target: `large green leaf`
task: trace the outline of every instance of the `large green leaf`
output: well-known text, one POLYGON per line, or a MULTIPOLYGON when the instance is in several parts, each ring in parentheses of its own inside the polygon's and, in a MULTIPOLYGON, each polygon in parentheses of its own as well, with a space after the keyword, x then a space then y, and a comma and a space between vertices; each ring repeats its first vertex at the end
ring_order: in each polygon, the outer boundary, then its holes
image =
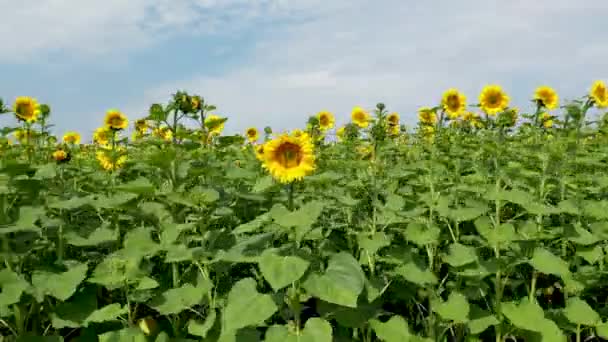
POLYGON ((576 297, 572 297, 567 300, 566 304, 566 308, 564 309, 564 313, 568 320, 573 323, 582 325, 587 326, 596 326, 601 323, 601 319, 598 313, 589 306, 589 304, 580 298, 576 297))
POLYGON ((465 296, 460 293, 456 292, 452 292, 448 297, 447 301, 443 302, 439 301, 435 301, 432 306, 433 311, 437 312, 444 320, 452 321, 455 323, 465 323, 469 321, 469 317, 468 317, 470 309, 468 301, 465 296))
POLYGON ((177 314, 185 310, 202 302, 203 299, 207 292, 212 286, 210 282, 204 282, 196 286, 196 287, 190 284, 185 284, 180 287, 167 290, 160 295, 152 299, 149 305, 163 315, 177 314))
POLYGON ((409 342, 411 337, 408 325, 406 321, 403 317, 395 315, 391 317, 387 322, 383 323, 378 320, 374 319, 370 321, 370 325, 376 334, 378 338, 382 341, 389 342, 409 342))
POLYGON ((8 306, 15 303, 19 302, 22 294, 30 287, 29 283, 20 275, 11 271, 11 270, 5 268, 5 269, 0 270, 0 288, 2 289, 0 292, 0 306, 8 306))
POLYGON ((242 328, 253 326, 261 325, 275 313, 278 308, 270 295, 260 294, 256 288, 256 281, 252 278, 245 278, 234 284, 229 293, 222 317, 222 335, 228 335, 242 328))
POLYGON ((423 224, 417 223, 413 223, 408 225, 408 226, 404 233, 405 238, 409 241, 412 242, 421 247, 431 244, 435 244, 438 242, 440 233, 441 232, 439 228, 433 225, 431 226, 427 226, 423 224))
POLYGON ((301 278, 307 270, 310 263, 307 261, 296 256, 284 256, 278 255, 271 250, 265 250, 262 254, 259 260, 259 266, 262 274, 276 292, 277 291, 286 286, 291 284, 301 278))
POLYGON ((188 323, 188 332, 189 334, 205 338, 209 332, 213 327, 216 321, 216 312, 213 308, 202 323, 191 319, 188 323))
POLYGON ((293 227, 295 230, 297 240, 301 240, 310 231, 312 226, 317 220, 326 204, 320 201, 312 201, 305 204, 295 211, 291 212, 284 208, 279 206, 274 208, 270 213, 271 216, 277 224, 289 228, 293 227))
POLYGON ((364 287, 365 281, 365 276, 358 262, 348 253, 343 252, 335 254, 330 258, 328 266, 324 274, 320 275, 316 274, 311 274, 303 285, 309 294, 325 301, 353 308, 357 306, 357 300, 364 287))
POLYGON ((459 243, 454 243, 449 246, 449 254, 443 258, 450 265, 456 267, 460 267, 477 261, 477 256, 474 248, 472 247, 463 245, 459 243))
POLYGON ((32 285, 40 295, 48 295, 56 298, 62 301, 66 300, 73 295, 79 285, 86 277, 88 269, 87 264, 76 264, 69 267, 68 271, 60 273, 53 273, 45 271, 35 271, 32 275, 32 285))
POLYGON ((547 274, 551 274, 564 277, 570 275, 568 263, 553 254, 547 250, 538 246, 534 251, 532 259, 529 262, 535 269, 543 273, 547 274))
POLYGON ((314 317, 307 320, 304 328, 300 331, 299 335, 292 329, 285 326, 273 325, 267 330, 264 342, 332 342, 332 327, 328 322, 321 318, 314 317))
POLYGON ((395 269, 395 273, 401 276, 410 282, 421 286, 435 285, 438 281, 437 277, 428 269, 422 270, 418 265, 411 261, 395 269))

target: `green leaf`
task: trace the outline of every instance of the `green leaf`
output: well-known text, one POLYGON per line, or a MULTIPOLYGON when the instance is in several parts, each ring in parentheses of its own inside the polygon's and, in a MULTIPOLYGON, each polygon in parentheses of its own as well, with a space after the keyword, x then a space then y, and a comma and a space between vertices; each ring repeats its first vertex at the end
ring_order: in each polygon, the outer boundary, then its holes
POLYGON ((282 256, 275 254, 272 250, 267 250, 263 252, 259 261, 259 265, 261 272, 264 277, 272 287, 275 292, 286 286, 288 286, 302 277, 308 268, 310 263, 296 256, 282 256))
POLYGON ((449 296, 447 301, 443 302, 437 301, 432 305, 432 309, 441 316, 444 320, 448 320, 457 323, 465 323, 469 321, 468 317, 470 309, 468 301, 465 296, 460 293, 456 292, 452 292, 449 296))
POLYGON ((455 209, 450 210, 450 218, 455 221, 460 222, 471 221, 486 213, 488 209, 487 207, 479 206, 477 207, 463 207, 455 209))
POLYGON ((311 227, 317 220, 325 206, 324 202, 316 201, 312 201, 305 204, 300 208, 293 212, 291 212, 284 208, 279 206, 270 211, 270 214, 276 223, 284 227, 288 228, 295 227, 296 239, 300 241, 311 229, 311 227))
POLYGON ((371 236, 367 233, 359 233, 357 236, 358 246, 370 255, 375 255, 381 248, 389 246, 391 241, 389 236, 382 232, 376 232, 371 236))
POLYGON ((181 243, 177 245, 169 245, 164 247, 167 252, 165 258, 165 263, 172 263, 177 262, 188 261, 193 259, 193 251, 181 243))
POLYGON ((351 255, 345 252, 341 252, 332 256, 329 261, 328 267, 323 275, 311 274, 303 285, 309 294, 327 302, 354 308, 357 308, 357 301, 358 297, 363 290, 365 282, 365 276, 357 260, 351 255))
POLYGON ((119 317, 127 314, 128 310, 127 306, 122 306, 118 303, 114 303, 104 307, 93 312, 86 318, 85 323, 85 327, 90 323, 99 323, 111 321, 115 320, 119 317))
POLYGON ((576 251, 576 255, 582 257, 586 261, 591 264, 597 263, 604 258, 604 252, 600 245, 594 245, 596 246, 577 247, 576 251))
POLYGON ((10 233, 17 232, 31 231, 36 232, 40 231, 40 228, 36 226, 36 222, 43 217, 45 210, 41 207, 37 207, 23 206, 19 208, 19 218, 14 224, 7 227, 0 228, 0 234, 6 234, 10 233))
POLYGON ((443 258, 448 264, 454 267, 460 267, 477 261, 477 256, 474 248, 457 243, 454 243, 449 246, 449 254, 443 258))
POLYGON ((200 284, 196 287, 190 284, 185 284, 178 288, 173 288, 164 292, 159 296, 156 297, 148 304, 153 308, 163 315, 177 314, 187 309, 200 303, 203 299, 207 292, 211 287, 211 282, 200 284))
POLYGON ((390 342, 407 342, 411 337, 408 325, 404 318, 400 316, 396 315, 390 318, 387 322, 383 323, 375 319, 370 320, 370 325, 376 334, 376 335, 381 341, 390 342))
POLYGON ((564 277, 570 275, 568 263, 564 261, 547 250, 538 246, 534 251, 532 259, 529 262, 534 268, 542 273, 547 274, 551 274, 564 277))
POLYGON ((188 323, 188 332, 189 334, 205 338, 209 332, 213 327, 216 321, 216 311, 213 309, 209 311, 209 313, 203 323, 198 322, 192 319, 188 323))
POLYGON ((438 280, 434 274, 428 269, 423 270, 417 265, 413 262, 409 262, 404 264, 396 269, 395 270, 396 273, 404 278, 408 281, 421 286, 425 286, 437 284, 438 280))
POLYGON ((600 220, 604 220, 608 219, 608 201, 604 200, 598 200, 600 201, 592 200, 584 201, 582 206, 584 215, 593 218, 600 220))
POLYGON ((55 178, 57 174, 56 170, 57 168, 57 164, 53 162, 54 163, 49 163, 41 166, 37 169, 33 178, 36 179, 43 180, 55 178))
POLYGON ((129 193, 139 194, 152 195, 155 193, 155 186, 146 177, 140 177, 134 180, 120 185, 116 187, 119 190, 129 193))
POLYGON ((608 322, 604 322, 599 324, 595 327, 596 334, 600 337, 604 339, 608 339, 608 322))
POLYGON ((471 305, 471 309, 469 315, 470 319, 467 325, 471 333, 475 335, 479 334, 483 332, 491 326, 498 325, 500 323, 496 317, 490 313, 485 311, 474 305, 471 305))
POLYGON ((61 273, 53 273, 45 271, 34 271, 32 278, 32 284, 40 295, 48 295, 56 298, 62 301, 66 300, 73 295, 80 283, 85 279, 89 267, 85 264, 76 264, 78 265, 70 266, 68 271, 61 273))
POLYGON ((139 329, 135 328, 125 328, 125 329, 114 331, 110 331, 103 334, 99 335, 99 342, 118 342, 116 341, 125 342, 147 342, 147 338, 139 329))
POLYGON ((271 175, 267 175, 257 179, 256 182, 253 187, 252 190, 253 193, 261 193, 266 191, 274 185, 275 185, 275 183, 271 175))
POLYGON ((59 209, 71 210, 87 205, 91 203, 91 198, 89 197, 71 197, 70 199, 64 200, 51 202, 49 205, 50 208, 59 209))
POLYGON ((538 323, 545 320, 544 313, 541 307, 535 302, 530 302, 527 300, 523 300, 519 305, 515 303, 510 302, 502 304, 502 313, 510 320, 512 324, 519 328, 532 331, 539 331, 538 323))
POLYGON ((566 306, 564 310, 564 314, 569 321, 575 324, 579 324, 585 326, 596 326, 601 323, 601 319, 598 313, 591 308, 587 303, 587 302, 577 297, 571 297, 567 299, 566 306))
POLYGON ((139 227, 128 232, 125 237, 124 244, 124 248, 127 252, 127 255, 131 257, 143 257, 152 256, 157 253, 160 249, 160 245, 153 241, 150 236, 151 232, 149 228, 139 227))
POLYGON ((297 335, 296 332, 286 326, 273 325, 267 330, 264 341, 269 342, 332 342, 332 327, 328 322, 321 318, 315 318, 317 317, 308 319, 303 330, 300 331, 300 335, 297 335))
POLYGON ((29 283, 20 275, 11 271, 11 270, 5 268, 5 269, 0 270, 0 288, 2 289, 0 292, 0 307, 4 306, 8 306, 15 303, 19 303, 22 293, 30 287, 29 283))
POLYGON ((271 296, 258 293, 256 286, 256 281, 252 278, 245 278, 234 284, 228 295, 222 318, 222 335, 234 331, 250 326, 256 326, 262 324, 274 314, 278 309, 271 296))
POLYGON ((102 226, 92 231, 89 236, 85 238, 79 235, 73 231, 69 231, 64 234, 64 236, 68 244, 75 246, 82 247, 87 247, 96 246, 104 243, 113 242, 118 239, 118 230, 109 228, 108 226, 102 226))
POLYGON ((427 245, 434 244, 438 243, 440 232, 441 232, 439 228, 433 225, 429 227, 425 225, 418 223, 409 224, 404 233, 405 238, 409 241, 412 242, 420 247, 423 247, 427 245))
POLYGON ((268 213, 260 215, 251 221, 241 224, 233 229, 233 234, 237 235, 240 234, 250 233, 254 232, 258 230, 271 221, 268 213))
POLYGON ((575 225, 574 227, 567 230, 568 234, 568 240, 583 246, 587 246, 592 245, 600 241, 600 239, 579 225, 575 225))

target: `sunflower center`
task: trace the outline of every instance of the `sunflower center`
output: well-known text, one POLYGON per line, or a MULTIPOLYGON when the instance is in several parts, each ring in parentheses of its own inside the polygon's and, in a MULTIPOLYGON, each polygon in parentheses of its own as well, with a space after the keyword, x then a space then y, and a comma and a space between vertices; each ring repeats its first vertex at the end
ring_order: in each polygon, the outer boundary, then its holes
POLYGON ((356 121, 365 121, 365 116, 363 112, 358 111, 358 112, 355 113, 354 117, 356 121))
POLYGON ((118 116, 113 116, 115 117, 111 117, 109 121, 110 121, 110 125, 114 127, 116 126, 120 126, 122 123, 122 119, 118 116))
POLYGON ((16 111, 19 115, 26 116, 30 116, 32 115, 34 111, 33 106, 31 103, 27 102, 25 103, 21 103, 17 104, 16 111))
POLYGON ((459 108, 460 107, 460 103, 458 95, 454 94, 447 96, 447 101, 446 101, 448 106, 451 110, 455 110, 459 108))
POLYGON ((595 94, 594 94, 599 100, 604 101, 607 99, 608 95, 607 89, 603 87, 597 87, 595 90, 595 94))
POLYGON ((492 92, 487 95, 486 99, 489 106, 496 107, 499 105, 502 98, 501 94, 497 92, 492 92))
POLYGON ((247 135, 250 137, 254 137, 256 135, 256 131, 252 129, 247 131, 247 135))
POLYGON ((275 153, 276 159, 280 165, 281 165, 285 168, 293 168, 298 166, 303 158, 303 154, 300 147, 296 144, 291 143, 287 142, 278 147, 275 153))
POLYGON ((328 126, 329 124, 329 118, 325 115, 321 115, 319 119, 319 122, 321 126, 328 126))

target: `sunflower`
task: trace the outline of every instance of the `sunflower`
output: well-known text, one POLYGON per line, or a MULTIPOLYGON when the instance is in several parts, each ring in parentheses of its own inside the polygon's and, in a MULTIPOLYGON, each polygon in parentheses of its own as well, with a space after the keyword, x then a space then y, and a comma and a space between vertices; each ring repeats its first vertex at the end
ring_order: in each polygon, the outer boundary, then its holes
POLYGON ((80 134, 76 132, 68 132, 64 134, 63 139, 63 140, 65 143, 77 145, 80 144, 81 138, 80 134))
POLYGON ((265 160, 264 159, 264 144, 259 144, 254 147, 256 158, 261 161, 265 160))
POLYGON ((198 96, 195 96, 191 97, 191 105, 194 112, 199 112, 197 111, 201 109, 201 98, 198 96))
POLYGON ((559 100, 558 94, 556 92, 553 88, 546 86, 539 86, 535 91, 534 96, 534 100, 538 102, 542 106, 548 109, 554 109, 558 106, 559 100))
POLYGON ((354 123, 361 128, 367 128, 371 119, 370 115, 364 109, 360 107, 356 107, 352 110, 351 117, 351 118, 353 122, 354 123))
POLYGON ((606 85, 603 81, 599 80, 593 83, 590 93, 590 97, 594 100, 595 106, 599 108, 603 108, 608 107, 608 89, 606 85))
POLYGON ((118 147, 116 150, 108 149, 101 150, 96 153, 96 158, 103 169, 107 171, 115 171, 123 167, 127 159, 126 150, 122 147, 118 147))
POLYGON ((553 120, 552 116, 548 113, 546 113, 546 112, 542 114, 541 117, 542 124, 544 128, 551 128, 553 125, 553 120))
POLYGON ((22 129, 18 129, 14 131, 14 135, 17 141, 22 144, 28 143, 30 141, 34 138, 34 131, 30 130, 22 129))
POLYGON ((69 156, 69 154, 65 151, 61 149, 54 151, 52 155, 53 159, 58 162, 63 162, 68 160, 69 156))
POLYGON ((171 130, 168 126, 162 126, 157 128, 153 130, 153 135, 167 141, 171 140, 173 136, 173 134, 171 130))
POLYGON ((346 128, 347 127, 343 126, 339 128, 338 128, 336 132, 336 136, 339 141, 343 140, 344 138, 346 128))
POLYGON ((107 111, 104 121, 106 127, 113 130, 122 130, 127 128, 128 124, 128 120, 126 116, 118 110, 114 109, 111 109, 107 111))
POLYGON ((315 170, 315 157, 313 151, 313 145, 310 136, 305 133, 297 137, 293 135, 284 134, 266 143, 263 148, 263 165, 275 179, 282 183, 289 183, 301 179, 315 170))
POLYGON ((435 112, 430 108, 426 107, 423 107, 418 110, 418 115, 420 122, 426 125, 432 125, 436 124, 437 121, 437 117, 435 112))
POLYGON ((100 145, 104 146, 108 144, 113 134, 111 130, 106 127, 100 127, 95 130, 93 137, 94 142, 100 145))
POLYGON ((254 142, 258 140, 259 138, 259 133, 256 127, 251 127, 246 130, 246 135, 248 139, 250 142, 254 142))
POLYGON ((465 110, 466 106, 466 99, 465 95, 461 93, 455 88, 450 88, 443 94, 441 103, 443 108, 447 114, 449 119, 455 119, 465 110))
POLYGON ((386 119, 389 125, 392 126, 397 126, 399 125, 400 117, 398 113, 394 112, 387 115, 386 119))
POLYGON ((480 128, 483 127, 483 123, 479 115, 475 113, 471 112, 465 112, 462 117, 463 121, 467 122, 474 127, 480 128))
POLYGON ((328 130, 334 127, 335 121, 334 115, 331 113, 327 111, 322 111, 317 114, 317 118, 319 123, 319 128, 322 130, 328 130))
POLYGON ((144 119, 139 119, 134 122, 135 127, 136 131, 139 133, 146 133, 149 127, 147 121, 144 119))
POLYGON ((204 125, 208 128, 210 133, 219 135, 223 130, 224 128, 224 119, 219 116, 212 114, 205 118, 204 125))
POLYGON ((14 103, 13 110, 17 118, 17 119, 31 123, 35 122, 40 114, 41 114, 40 105, 35 98, 27 97, 17 97, 14 103))
POLYGON ((481 93, 479 97, 480 107, 489 115, 495 115, 500 112, 504 110, 509 104, 510 99, 507 94, 503 91, 501 87, 497 85, 488 85, 483 88, 481 93))
POLYGON ((398 136, 400 132, 400 126, 398 125, 389 125, 387 129, 389 135, 392 136, 398 136))

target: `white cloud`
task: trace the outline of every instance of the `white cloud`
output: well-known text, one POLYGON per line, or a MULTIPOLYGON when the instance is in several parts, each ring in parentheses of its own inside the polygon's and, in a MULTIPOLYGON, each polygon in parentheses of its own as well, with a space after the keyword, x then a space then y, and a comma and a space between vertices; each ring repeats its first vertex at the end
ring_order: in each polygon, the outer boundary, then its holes
MULTIPOLYGON (((175 89, 185 89, 205 96, 230 118, 227 128, 239 131, 250 125, 270 125, 282 129, 301 126, 309 115, 323 109, 334 111, 342 122, 346 121, 353 105, 362 105, 371 109, 378 101, 387 102, 389 108, 400 112, 412 122, 417 106, 436 104, 442 92, 449 87, 458 87, 469 96, 469 102, 474 102, 481 87, 487 83, 500 83, 515 99, 515 104, 524 107, 529 105, 528 99, 535 86, 547 83, 553 86, 566 98, 583 95, 591 81, 606 75, 598 72, 608 69, 608 52, 603 41, 603 35, 598 29, 608 13, 608 4, 604 1, 586 1, 583 6, 567 0, 539 1, 518 1, 412 2, 389 0, 379 2, 334 0, 334 7, 325 11, 313 6, 300 5, 297 12, 308 19, 289 25, 286 29, 258 43, 255 56, 248 64, 225 75, 210 77, 202 75, 157 86, 149 90, 143 100, 147 103, 166 100, 175 89)), ((144 108, 140 104, 132 104, 132 108, 144 108)))

